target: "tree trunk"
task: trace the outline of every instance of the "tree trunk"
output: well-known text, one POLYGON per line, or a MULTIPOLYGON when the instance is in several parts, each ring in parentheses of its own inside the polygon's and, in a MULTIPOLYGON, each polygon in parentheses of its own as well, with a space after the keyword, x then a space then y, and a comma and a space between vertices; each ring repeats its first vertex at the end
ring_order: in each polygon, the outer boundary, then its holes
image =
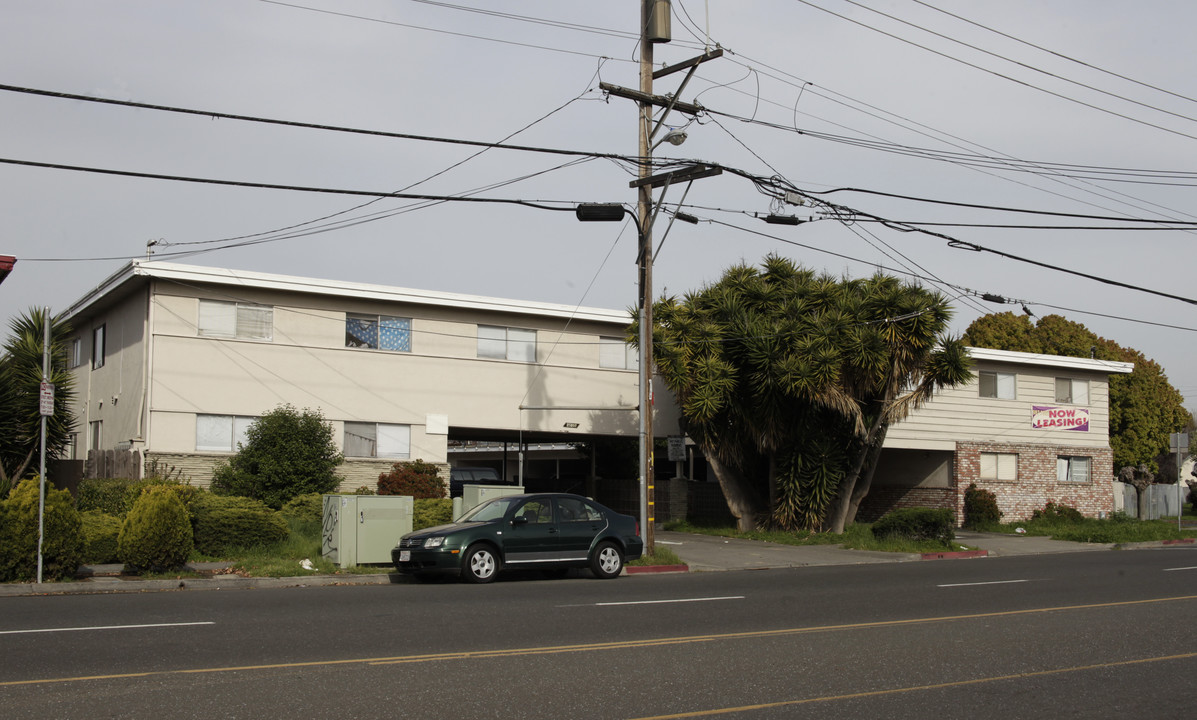
MULTIPOLYGON (((855 518, 855 509, 852 504, 857 491, 856 487, 860 479, 862 470, 871 454, 874 443, 881 444, 878 436, 885 427, 883 423, 883 415, 879 413, 877 419, 867 433, 864 445, 859 452, 849 471, 840 483, 836 500, 832 507, 829 531, 840 535, 849 521, 849 512, 855 518)), ((860 499, 867 493, 869 484, 865 483, 860 499)), ((871 474, 868 482, 871 483, 871 474)))
POLYGON ((859 507, 864 498, 868 495, 883 446, 884 440, 888 430, 888 424, 881 429, 874 444, 866 452, 867 457, 864 474, 856 483, 852 493, 848 511, 844 520, 844 527, 855 522, 859 507))
POLYGON ((756 519, 762 511, 761 502, 744 477, 732 471, 715 457, 713 453, 706 456, 707 461, 717 478, 731 514, 737 519, 737 529, 743 532, 754 531, 757 525, 756 519))

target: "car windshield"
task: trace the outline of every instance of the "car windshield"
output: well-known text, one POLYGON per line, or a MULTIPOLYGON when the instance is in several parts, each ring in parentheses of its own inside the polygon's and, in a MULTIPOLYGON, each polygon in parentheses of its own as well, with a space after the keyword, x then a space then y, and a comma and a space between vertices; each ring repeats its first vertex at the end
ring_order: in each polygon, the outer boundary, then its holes
POLYGON ((475 507, 460 517, 456 522, 482 522, 500 519, 505 516, 512 503, 518 501, 514 498, 508 497, 502 497, 493 499, 475 507))

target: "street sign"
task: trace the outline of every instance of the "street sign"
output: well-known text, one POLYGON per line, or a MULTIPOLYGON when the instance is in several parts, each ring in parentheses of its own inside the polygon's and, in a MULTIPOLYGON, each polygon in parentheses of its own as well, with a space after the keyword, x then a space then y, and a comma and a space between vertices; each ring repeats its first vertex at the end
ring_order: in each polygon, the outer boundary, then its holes
POLYGON ((668 436, 668 460, 672 462, 682 462, 686 460, 685 444, 685 440, 684 436, 668 436))
POLYGON ((40 414, 44 416, 50 416, 54 415, 54 386, 52 383, 42 382, 40 385, 40 414))
POLYGON ((1189 444, 1189 433, 1170 433, 1170 452, 1188 452, 1189 444))

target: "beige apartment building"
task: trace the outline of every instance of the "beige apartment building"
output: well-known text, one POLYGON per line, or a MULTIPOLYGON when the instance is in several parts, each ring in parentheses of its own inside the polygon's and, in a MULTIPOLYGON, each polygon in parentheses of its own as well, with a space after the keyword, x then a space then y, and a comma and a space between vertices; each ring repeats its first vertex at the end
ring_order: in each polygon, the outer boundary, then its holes
MULTIPOLYGON (((74 328, 70 361, 76 373, 80 425, 73 456, 83 460, 92 451, 138 450, 143 462, 171 468, 204 485, 216 464, 233 453, 252 419, 283 404, 321 410, 347 458, 340 471, 344 490, 371 485, 396 461, 416 458, 442 465, 486 464, 515 480, 518 448, 531 446, 555 464, 528 464, 523 478, 551 477, 564 458, 578 465, 571 443, 597 436, 636 438, 639 426, 637 354, 625 342, 626 312, 148 261, 133 261, 81 298, 66 311, 74 328)), ((862 519, 873 519, 893 507, 915 504, 960 510, 964 489, 972 482, 994 491, 1008 517, 1022 517, 1048 500, 1067 502, 1094 516, 1113 509, 1108 436, 1108 375, 1131 371, 1129 364, 975 349, 977 381, 942 393, 930 405, 891 429, 862 519)), ((697 453, 682 463, 660 462, 658 520, 710 503, 713 486, 697 453), (706 500, 685 502, 679 495, 695 493, 706 500), (677 466, 686 481, 668 482, 677 466)), ((659 382, 653 416, 659 437, 677 433, 677 410, 659 382)), ((628 478, 621 494, 634 493, 635 480, 628 478)))

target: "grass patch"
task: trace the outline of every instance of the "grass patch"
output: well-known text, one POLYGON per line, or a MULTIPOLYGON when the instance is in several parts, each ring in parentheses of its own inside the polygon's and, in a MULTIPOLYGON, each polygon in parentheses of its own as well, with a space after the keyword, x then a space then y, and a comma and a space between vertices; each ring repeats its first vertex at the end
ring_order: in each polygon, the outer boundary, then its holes
POLYGON ((287 517, 291 532, 286 539, 275 543, 246 547, 234 547, 226 549, 219 557, 202 557, 197 554, 192 557, 192 561, 231 561, 233 571, 242 575, 254 577, 289 577, 313 575, 356 574, 373 574, 386 573, 393 570, 392 565, 361 565, 349 568, 341 568, 323 556, 321 538, 322 522, 287 517), (308 560, 312 567, 310 571, 299 564, 304 560, 308 560))
POLYGON ((1178 529, 1175 520, 1153 520, 1141 521, 1119 512, 1106 519, 1085 518, 1078 521, 1063 521, 1047 518, 1029 520, 1022 522, 1006 523, 988 528, 995 532, 1014 533, 1020 528, 1028 535, 1044 536, 1059 540, 1095 543, 1121 543, 1146 542, 1192 538, 1197 538, 1197 528, 1178 529))
POLYGON ((683 565, 685 564, 673 550, 655 544, 655 550, 653 554, 646 554, 634 560, 627 563, 628 566, 649 566, 672 565, 683 565))
POLYGON ((760 530, 748 532, 741 532, 730 526, 697 525, 684 521, 672 521, 664 525, 664 530, 759 541, 798 546, 817 545, 840 545, 848 549, 903 553, 943 552, 973 548, 955 543, 946 545, 937 541, 916 541, 897 538, 876 538, 872 533, 870 524, 859 523, 848 526, 842 534, 829 533, 791 532, 772 530, 760 530))

